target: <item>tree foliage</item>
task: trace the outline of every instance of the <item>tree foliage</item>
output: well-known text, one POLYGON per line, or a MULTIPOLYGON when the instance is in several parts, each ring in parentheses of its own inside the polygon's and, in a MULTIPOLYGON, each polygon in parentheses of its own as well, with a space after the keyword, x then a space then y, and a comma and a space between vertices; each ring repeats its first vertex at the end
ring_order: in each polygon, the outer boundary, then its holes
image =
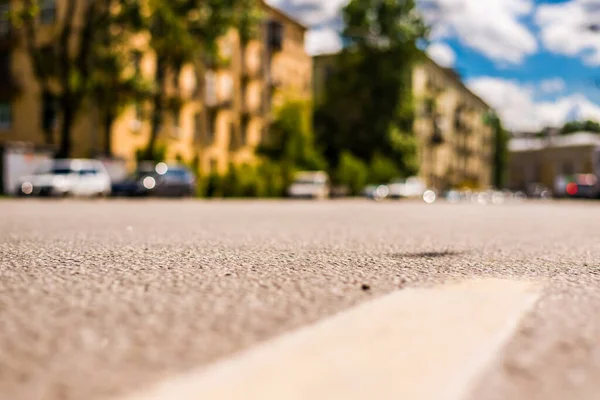
POLYGON ((140 105, 152 95, 155 89, 152 81, 143 76, 141 67, 142 57, 142 52, 138 49, 131 47, 130 42, 136 34, 140 33, 143 27, 138 14, 139 8, 131 2, 128 7, 122 8, 120 13, 113 19, 111 29, 99 31, 99 40, 95 41, 92 53, 94 67, 90 75, 89 89, 91 106, 97 109, 104 131, 104 155, 112 156, 112 133, 114 122, 127 107, 134 103, 140 105))
MULTIPOLYGON (((101 49, 109 42, 122 43, 137 21, 131 17, 139 6, 135 0, 65 0, 61 3, 64 9, 63 18, 57 18, 57 9, 51 10, 54 16, 54 21, 41 21, 41 0, 24 0, 10 17, 17 28, 21 28, 26 48, 31 62, 34 75, 39 84, 43 98, 55 100, 61 115, 61 120, 57 157, 69 157, 72 150, 72 129, 78 115, 83 108, 86 101, 99 85, 97 79, 101 79, 101 70, 106 67, 101 49)), ((113 80, 121 84, 121 68, 113 64, 113 80)), ((46 126, 46 141, 51 143, 53 139, 52 127, 46 126)))
MULTIPOLYGON (((158 135, 167 112, 176 112, 180 103, 179 72, 186 63, 201 66, 203 55, 215 55, 218 41, 232 26, 239 26, 241 39, 248 40, 257 33, 257 1, 247 0, 63 0, 59 19, 57 9, 53 10, 55 16, 53 21, 41 21, 43 0, 23 0, 11 15, 13 22, 22 29, 25 44, 43 97, 55 99, 60 113, 60 137, 57 156, 66 157, 72 153, 72 130, 77 117, 87 103, 98 108, 105 127, 106 151, 110 152, 109 139, 112 123, 127 104, 151 97, 153 108, 151 124, 152 132, 146 153, 154 155, 158 135), (132 35, 140 32, 149 33, 149 46, 156 56, 156 73, 151 82, 144 80, 142 76, 126 72, 130 66, 132 53, 140 50, 130 47, 132 35)), ((48 127, 45 140, 51 144, 54 130, 48 127)))
POLYGON ((493 160, 493 175, 492 179, 493 185, 497 188, 503 188, 506 183, 506 179, 509 153, 508 148, 508 144, 510 137, 509 132, 504 128, 501 120, 497 114, 491 111, 486 117, 486 124, 492 128, 494 137, 493 160))
POLYGON ((200 86, 204 79, 203 70, 209 60, 213 60, 219 56, 218 41, 231 28, 237 25, 241 39, 248 39, 255 33, 257 21, 257 2, 248 0, 149 0, 149 12, 140 14, 144 17, 144 24, 150 35, 150 46, 156 54, 156 73, 154 78, 156 90, 152 100, 153 112, 151 122, 151 132, 146 151, 147 157, 151 158, 167 113, 171 113, 176 120, 181 100, 181 89, 179 85, 179 73, 186 64, 196 66, 197 81, 200 86))
POLYGON ((401 1, 391 0, 351 0, 343 11, 345 26, 343 34, 349 46, 336 57, 334 73, 327 83, 325 99, 316 112, 315 124, 319 143, 323 145, 326 156, 331 165, 337 165, 341 152, 346 150, 366 163, 376 155, 393 161, 399 171, 406 174, 414 172, 416 167, 416 148, 412 135, 413 116, 412 81, 412 67, 421 55, 416 44, 427 32, 412 0, 401 1))
POLYGON ((333 180, 338 184, 348 188, 351 195, 357 195, 361 193, 367 182, 369 173, 366 163, 352 155, 349 151, 343 151, 340 156, 337 167, 333 176, 333 180))
POLYGON ((326 169, 326 162, 315 145, 312 127, 312 107, 310 103, 304 100, 287 100, 276 112, 276 117, 270 127, 269 134, 265 142, 259 149, 259 153, 270 159, 295 170, 321 170, 326 169))
POLYGON ((587 132, 600 133, 600 123, 590 120, 584 121, 576 121, 568 122, 563 126, 561 130, 561 134, 568 134, 578 132, 587 132))

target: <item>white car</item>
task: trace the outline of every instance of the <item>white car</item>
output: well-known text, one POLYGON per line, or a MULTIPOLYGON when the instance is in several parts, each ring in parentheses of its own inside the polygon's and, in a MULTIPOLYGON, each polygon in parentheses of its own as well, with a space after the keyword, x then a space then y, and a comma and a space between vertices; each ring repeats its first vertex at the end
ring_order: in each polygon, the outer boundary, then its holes
POLYGON ((301 172, 297 174, 293 182, 288 189, 288 195, 293 198, 303 198, 324 199, 329 197, 330 193, 330 182, 329 177, 326 172, 319 171, 317 172, 301 172))
POLYGON ((400 198, 420 198, 428 190, 425 184, 420 178, 412 177, 405 180, 399 180, 395 181, 388 185, 389 191, 389 197, 397 199, 400 198))
POLYGON ((97 160, 79 159, 63 159, 61 160, 53 160, 45 163, 32 174, 21 178, 16 191, 20 196, 82 196, 86 197, 97 196, 108 196, 111 192, 111 180, 107 171, 103 163, 97 160))

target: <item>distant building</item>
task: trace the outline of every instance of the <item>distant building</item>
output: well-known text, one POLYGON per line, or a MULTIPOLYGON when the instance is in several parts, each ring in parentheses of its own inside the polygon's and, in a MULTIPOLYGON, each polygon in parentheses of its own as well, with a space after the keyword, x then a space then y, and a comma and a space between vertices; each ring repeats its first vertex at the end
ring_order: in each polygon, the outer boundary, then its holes
MULTIPOLYGON (((273 116, 272 109, 289 94, 309 99, 312 94, 312 60, 304 49, 305 26, 260 0, 256 0, 264 10, 265 18, 261 36, 243 45, 236 30, 232 30, 219 40, 219 58, 215 60, 204 60, 204 70, 199 71, 189 64, 182 69, 179 78, 183 101, 177 112, 166 117, 159 135, 159 142, 167 147, 167 158, 171 160, 178 158, 190 162, 196 158, 203 173, 214 171, 224 172, 230 163, 253 162, 255 149, 261 141, 273 116)), ((7 20, 0 23, 0 145, 19 142, 40 145, 46 141, 44 132, 48 130, 56 143, 61 112, 53 98, 43 96, 38 83, 33 75, 31 63, 20 31, 10 26, 7 20)), ((146 146, 149 137, 152 108, 150 104, 131 104, 115 122, 111 137, 112 155, 133 163, 136 151, 146 146)), ((103 125, 91 104, 78 117, 73 130, 73 157, 83 157, 101 155, 105 146, 103 125)), ((62 24, 66 2, 62 0, 43 0, 39 26, 45 33, 39 36, 49 45, 55 40, 62 24)), ((142 35, 130 44, 137 52, 131 66, 150 79, 155 72, 155 57, 148 45, 148 38, 142 35)), ((11 0, 0 11, 5 11, 8 6, 18 4, 20 0, 11 0)), ((76 29, 74 35, 81 34, 76 29)))
MULTIPOLYGON (((441 190, 460 187, 485 188, 492 184, 493 130, 485 124, 485 118, 490 109, 488 105, 465 86, 456 72, 451 69, 441 67, 427 57, 425 60, 414 68, 412 83, 417 112, 414 124, 414 131, 417 137, 420 169, 419 174, 429 186, 441 190)), ((314 56, 314 100, 318 103, 326 97, 326 82, 335 71, 335 54, 314 56)))
POLYGON ((587 132, 580 132, 571 134, 558 136, 549 136, 545 138, 516 138, 511 140, 509 144, 509 188, 516 190, 526 190, 530 184, 542 184, 552 190, 558 177, 579 174, 594 174, 600 177, 600 135, 587 132))
POLYGON ((424 62, 415 68, 413 75, 413 89, 417 107, 417 114, 414 127, 419 143, 420 175, 432 186, 439 189, 462 187, 481 189, 489 187, 492 183, 494 138, 492 128, 485 123, 485 119, 491 108, 480 98, 469 90, 453 70, 441 67, 428 58, 424 62))

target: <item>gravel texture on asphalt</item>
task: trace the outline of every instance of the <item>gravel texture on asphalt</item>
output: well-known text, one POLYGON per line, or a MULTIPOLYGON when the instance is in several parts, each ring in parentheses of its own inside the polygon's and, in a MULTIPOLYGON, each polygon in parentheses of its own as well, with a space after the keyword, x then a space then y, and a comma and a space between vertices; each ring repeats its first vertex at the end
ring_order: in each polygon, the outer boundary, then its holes
POLYGON ((323 318, 371 298, 410 286, 420 286, 476 277, 524 278, 542 282, 546 288, 544 297, 520 327, 519 333, 482 379, 472 396, 473 400, 598 398, 600 366, 600 246, 598 241, 600 204, 583 202, 531 202, 493 206, 354 201, 308 202, 280 201, 232 201, 214 202, 153 200, 115 201, 30 201, 0 200, 0 398, 13 400, 104 399, 136 389, 167 376, 201 366, 275 336, 323 318))

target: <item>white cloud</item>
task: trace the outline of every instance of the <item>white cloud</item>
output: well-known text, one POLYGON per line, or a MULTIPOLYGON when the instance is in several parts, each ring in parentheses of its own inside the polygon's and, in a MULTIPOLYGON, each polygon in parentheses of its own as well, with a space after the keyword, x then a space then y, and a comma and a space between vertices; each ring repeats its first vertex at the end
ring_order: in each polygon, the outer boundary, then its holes
MULTIPOLYGON (((533 0, 417 0, 417 4, 422 11, 427 22, 433 25, 433 39, 437 40, 449 37, 456 37, 465 45, 481 53, 494 61, 515 64, 520 64, 526 56, 535 53, 538 47, 535 37, 519 19, 533 12, 533 0)), ((308 41, 307 49, 311 54, 315 51, 321 52, 321 48, 333 48, 333 32, 340 31, 342 23, 340 10, 349 0, 267 0, 268 3, 283 10, 312 28, 308 41), (329 42, 321 46, 318 42, 319 38, 323 38, 329 42)))
POLYGON ((446 67, 453 67, 456 61, 456 54, 450 46, 445 43, 441 42, 435 42, 430 45, 427 49, 428 54, 435 62, 441 66, 446 67))
POLYGON ((473 79, 467 82, 469 87, 499 112, 505 125, 509 129, 520 131, 537 131, 547 126, 560 126, 572 118, 600 120, 600 106, 593 103, 583 95, 577 94, 566 96, 552 102, 535 102, 535 90, 531 87, 521 86, 518 82, 490 77, 482 77, 473 79))
POLYGON ((329 0, 325 1, 321 0, 266 0, 271 5, 277 7, 298 19, 308 26, 313 26, 318 25, 340 16, 340 11, 343 6, 347 4, 348 0, 329 0))
POLYGON ((542 92, 548 94, 561 92, 566 89, 566 83, 562 78, 555 78, 544 80, 540 83, 539 87, 542 92))
POLYGON ((339 35, 341 29, 342 21, 340 11, 343 6, 347 4, 348 0, 266 0, 271 5, 277 7, 289 14, 311 28, 308 32, 306 38, 306 49, 309 54, 314 55, 335 52, 342 48, 342 42, 339 35))
POLYGON ((589 29, 592 24, 600 24, 600 0, 572 0, 571 2, 556 4, 539 5, 535 19, 540 29, 541 40, 545 48, 554 53, 573 57, 581 56, 586 64, 594 66, 600 66, 600 33, 589 29))
POLYGON ((342 41, 338 32, 333 29, 316 29, 310 31, 307 33, 305 46, 308 53, 312 55, 317 55, 337 52, 342 49, 342 41))
POLYGON ((538 47, 535 37, 519 19, 530 14, 533 10, 533 0, 419 0, 419 4, 427 22, 433 25, 433 38, 437 39, 456 36, 463 44, 498 62, 505 62, 513 64, 520 64, 527 55, 534 54, 538 47))

